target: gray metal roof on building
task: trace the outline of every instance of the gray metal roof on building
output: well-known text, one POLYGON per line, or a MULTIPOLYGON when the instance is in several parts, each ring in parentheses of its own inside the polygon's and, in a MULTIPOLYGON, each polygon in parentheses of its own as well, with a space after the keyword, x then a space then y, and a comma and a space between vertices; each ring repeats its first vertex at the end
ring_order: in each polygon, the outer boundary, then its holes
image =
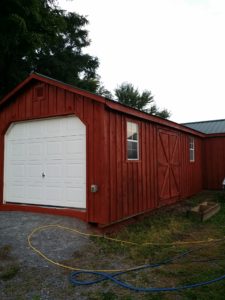
POLYGON ((183 123, 182 125, 206 134, 223 133, 225 133, 225 119, 221 119, 219 120, 202 121, 198 122, 183 123))

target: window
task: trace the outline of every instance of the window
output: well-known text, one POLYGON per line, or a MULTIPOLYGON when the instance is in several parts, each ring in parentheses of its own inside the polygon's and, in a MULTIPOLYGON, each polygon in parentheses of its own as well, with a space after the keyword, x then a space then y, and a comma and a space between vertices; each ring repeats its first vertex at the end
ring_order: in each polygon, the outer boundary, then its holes
POLYGON ((131 122, 127 122, 127 159, 130 160, 138 160, 139 158, 139 143, 138 138, 139 140, 138 131, 138 124, 131 122))
POLYGON ((195 160, 195 141, 193 137, 190 137, 189 140, 189 152, 190 162, 194 162, 195 160))

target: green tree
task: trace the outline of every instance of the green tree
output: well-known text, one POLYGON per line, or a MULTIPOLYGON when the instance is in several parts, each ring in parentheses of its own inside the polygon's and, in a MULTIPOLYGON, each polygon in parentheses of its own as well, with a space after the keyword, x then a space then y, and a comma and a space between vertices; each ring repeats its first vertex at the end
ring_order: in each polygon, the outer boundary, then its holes
POLYGON ((105 86, 100 82, 96 92, 97 94, 107 98, 109 99, 113 99, 113 96, 111 92, 105 88, 105 86))
POLYGON ((68 13, 60 9, 56 4, 56 0, 1 0, 0 5, 0 96, 7 92, 27 76, 32 70, 43 74, 66 82, 88 90, 94 92, 96 91, 99 85, 99 78, 96 73, 99 63, 97 58, 83 53, 83 48, 87 47, 90 43, 88 36, 88 32, 85 28, 89 21, 83 16, 73 13, 68 13))
POLYGON ((146 90, 144 90, 141 94, 138 89, 133 86, 133 84, 129 83, 123 83, 115 89, 116 100, 124 104, 137 109, 153 115, 155 115, 164 118, 169 118, 171 114, 170 113, 167 109, 160 110, 156 105, 155 102, 154 97, 151 92, 152 91, 146 90))

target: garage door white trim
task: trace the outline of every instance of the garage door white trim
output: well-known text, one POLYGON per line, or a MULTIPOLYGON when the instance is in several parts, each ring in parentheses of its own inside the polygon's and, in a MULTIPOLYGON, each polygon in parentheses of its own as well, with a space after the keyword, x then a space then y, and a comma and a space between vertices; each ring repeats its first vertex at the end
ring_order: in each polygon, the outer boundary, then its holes
POLYGON ((13 123, 7 131, 5 135, 4 168, 4 202, 41 205, 61 207, 86 208, 86 126, 82 123, 80 119, 74 116, 68 116, 66 117, 61 117, 44 119, 13 123))

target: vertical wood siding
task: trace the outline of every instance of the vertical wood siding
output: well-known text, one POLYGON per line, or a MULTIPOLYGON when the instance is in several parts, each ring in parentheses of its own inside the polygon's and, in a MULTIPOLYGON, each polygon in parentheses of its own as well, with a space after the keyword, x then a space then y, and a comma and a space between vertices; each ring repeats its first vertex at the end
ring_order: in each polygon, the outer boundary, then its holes
POLYGON ((104 177, 104 157, 103 153, 104 145, 104 140, 101 135, 102 131, 104 119, 103 116, 104 108, 103 104, 93 101, 90 99, 59 88, 55 86, 38 82, 27 88, 19 95, 7 104, 4 107, 0 112, 0 204, 3 200, 3 187, 4 141, 4 136, 7 129, 12 122, 51 117, 74 114, 80 118, 86 124, 87 146, 87 201, 88 221, 93 222, 104 223, 108 220, 107 213, 103 214, 101 211, 102 203, 104 198, 105 189, 103 181, 104 177), (92 183, 101 186, 101 187, 97 195, 90 192, 90 186, 92 183), (37 92, 40 87, 42 91, 37 92))
MULTIPOLYGON (((38 82, 26 86, 20 94, 5 105, 0 112, 0 203, 3 199, 3 173, 4 151, 4 135, 11 122, 74 114, 80 118, 86 126, 87 146, 87 221, 102 224, 109 224, 156 208, 179 200, 199 192, 202 188, 202 139, 195 136, 195 162, 189 162, 189 134, 170 129, 163 125, 158 125, 150 121, 127 115, 121 112, 106 108, 104 104, 50 84, 38 82), (127 161, 127 139, 126 128, 127 120, 139 124, 139 139, 140 159, 136 161, 127 161), (98 193, 91 193, 90 187, 92 183, 99 186, 98 193)), ((210 157, 207 149, 205 156, 210 157)), ((220 149, 221 153, 224 153, 224 149, 220 149)), ((205 182, 210 179, 206 177, 205 182)))
POLYGON ((179 200, 181 194, 180 183, 181 170, 180 147, 180 136, 179 132, 158 128, 157 150, 158 174, 157 178, 158 182, 158 193, 160 204, 161 205, 167 204, 174 201, 179 200))
POLYGON ((221 189, 222 187, 222 182, 225 177, 225 137, 215 137, 211 138, 206 138, 204 141, 204 152, 203 156, 204 160, 204 168, 203 172, 204 184, 204 188, 207 189, 221 189))
POLYGON ((181 155, 181 192, 182 198, 190 197, 190 196, 195 194, 202 190, 203 183, 202 170, 203 165, 202 152, 202 139, 200 138, 194 137, 195 143, 195 160, 194 162, 190 162, 189 150, 189 141, 190 135, 181 133, 181 145, 180 149, 181 155))
POLYGON ((158 126, 152 123, 134 118, 126 117, 126 115, 113 111, 108 111, 106 116, 107 120, 107 134, 106 151, 108 187, 106 200, 107 198, 109 202, 109 223, 151 210, 158 207, 172 203, 192 195, 202 190, 202 140, 199 138, 195 138, 195 161, 190 163, 189 154, 189 135, 175 130, 167 129, 166 127, 158 126), (126 155, 126 121, 136 122, 139 126, 140 158, 138 161, 128 161, 126 155))

